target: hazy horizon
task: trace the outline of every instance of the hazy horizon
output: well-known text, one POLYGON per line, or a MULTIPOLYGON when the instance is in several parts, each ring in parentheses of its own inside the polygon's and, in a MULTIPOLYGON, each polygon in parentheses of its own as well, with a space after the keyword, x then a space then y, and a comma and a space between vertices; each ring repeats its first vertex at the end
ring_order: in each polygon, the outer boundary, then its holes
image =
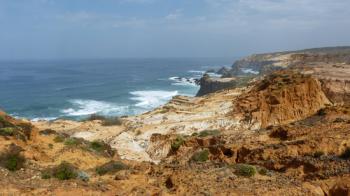
POLYGON ((240 57, 255 53, 260 53, 321 47, 350 45, 350 39, 347 33, 350 29, 350 1, 344 0, 237 0, 180 0, 176 1, 166 0, 107 0, 101 1, 93 0, 89 1, 79 0, 0 0, 0 24, 2 29, 0 33, 0 60, 46 59, 89 59, 144 58, 233 58, 240 57))

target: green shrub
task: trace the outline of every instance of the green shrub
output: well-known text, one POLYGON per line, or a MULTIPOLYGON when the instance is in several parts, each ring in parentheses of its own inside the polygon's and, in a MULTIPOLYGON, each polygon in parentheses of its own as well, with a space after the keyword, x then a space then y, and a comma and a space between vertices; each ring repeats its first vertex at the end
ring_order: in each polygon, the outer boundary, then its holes
POLYGON ((122 125, 122 120, 118 117, 108 117, 110 118, 106 118, 102 123, 103 126, 111 126, 118 125, 122 125))
POLYGON ((259 168, 258 171, 259 174, 262 175, 267 175, 268 174, 268 170, 267 169, 263 167, 264 168, 259 168))
POLYGON ((89 150, 89 151, 93 150, 92 151, 101 155, 112 157, 115 153, 115 152, 111 147, 110 145, 105 143, 106 142, 96 140, 96 141, 86 143, 82 143, 84 144, 83 148, 89 150))
POLYGON ((44 179, 50 179, 52 177, 50 173, 46 171, 43 171, 41 174, 41 178, 44 179))
POLYGON ((199 138, 200 137, 215 136, 220 135, 220 131, 218 130, 203 130, 205 131, 201 131, 199 134, 199 138))
POLYGON ((6 119, 4 116, 0 116, 0 127, 13 127, 14 125, 7 120, 6 119))
POLYGON ((55 137, 53 141, 57 143, 61 143, 64 142, 65 138, 63 136, 59 135, 55 137))
POLYGON ((196 162, 204 162, 208 160, 209 155, 209 151, 207 149, 194 153, 191 159, 196 162))
POLYGON ((0 131, 0 135, 5 136, 12 136, 14 135, 16 130, 15 129, 14 127, 4 127, 6 128, 1 128, 0 131))
POLYGON ((20 169, 24 167, 25 159, 20 153, 23 150, 19 147, 14 145, 12 146, 11 146, 9 150, 1 155, 0 158, 0 165, 4 167, 10 171, 15 171, 20 169))
POLYGON ((63 162, 55 168, 53 168, 52 172, 52 176, 60 180, 64 180, 75 179, 77 177, 77 173, 75 167, 69 163, 65 162, 63 162))
POLYGON ((238 164, 236 165, 235 166, 235 173, 238 175, 246 177, 251 177, 255 175, 256 173, 256 168, 253 166, 246 164, 238 164))
POLYGON ((345 159, 350 159, 350 147, 347 147, 344 151, 340 156, 340 158, 345 159))
POLYGON ((107 149, 106 144, 104 142, 100 141, 94 141, 90 143, 90 148, 97 152, 102 152, 107 149))
POLYGON ((86 119, 86 121, 89 121, 98 120, 102 121, 102 125, 105 126, 122 125, 122 120, 118 117, 106 117, 101 115, 93 114, 91 116, 86 119))
POLYGON ((79 139, 75 138, 67 138, 64 142, 65 145, 68 146, 76 146, 80 144, 81 142, 80 143, 79 139))
POLYGON ((196 131, 194 134, 193 132, 191 136, 198 136, 198 133, 196 131))
POLYGON ((23 165, 25 161, 24 157, 19 155, 13 154, 15 155, 10 155, 8 156, 5 164, 5 168, 6 168, 11 171, 15 171, 21 169, 19 168, 23 168, 23 165))
POLYGON ((172 142, 171 147, 171 148, 173 151, 177 151, 184 142, 184 141, 183 137, 179 136, 172 142))
POLYGON ((101 115, 95 114, 93 114, 89 116, 85 121, 90 121, 99 120, 103 121, 107 118, 101 115))
POLYGON ((114 162, 116 161, 112 161, 96 168, 96 173, 100 175, 104 175, 108 173, 112 173, 117 172, 121 170, 124 170, 128 168, 128 166, 121 162, 118 161, 114 162))

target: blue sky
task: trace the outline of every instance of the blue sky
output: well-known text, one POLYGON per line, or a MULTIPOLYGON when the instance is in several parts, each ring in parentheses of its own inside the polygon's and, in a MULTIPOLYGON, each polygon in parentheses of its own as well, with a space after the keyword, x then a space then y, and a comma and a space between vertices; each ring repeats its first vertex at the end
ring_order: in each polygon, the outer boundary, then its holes
POLYGON ((350 45, 350 0, 344 0, 0 0, 0 59, 102 58, 137 57, 234 57, 255 53, 325 46, 350 45))

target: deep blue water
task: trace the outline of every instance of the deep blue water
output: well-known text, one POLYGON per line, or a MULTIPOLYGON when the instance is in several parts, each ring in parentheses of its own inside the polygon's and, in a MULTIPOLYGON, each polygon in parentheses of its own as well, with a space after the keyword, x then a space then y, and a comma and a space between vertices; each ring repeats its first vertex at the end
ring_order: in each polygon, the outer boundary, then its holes
POLYGON ((205 70, 220 67, 224 65, 229 66, 234 59, 214 58, 202 58, 190 59, 170 58, 168 59, 126 59, 104 60, 92 60, 18 61, 0 62, 0 108, 12 115, 32 119, 38 119, 71 118, 78 119, 94 113, 105 115, 131 115, 144 112, 167 102, 173 96, 178 94, 195 96, 199 87, 189 82, 176 81, 173 77, 199 78, 205 70))

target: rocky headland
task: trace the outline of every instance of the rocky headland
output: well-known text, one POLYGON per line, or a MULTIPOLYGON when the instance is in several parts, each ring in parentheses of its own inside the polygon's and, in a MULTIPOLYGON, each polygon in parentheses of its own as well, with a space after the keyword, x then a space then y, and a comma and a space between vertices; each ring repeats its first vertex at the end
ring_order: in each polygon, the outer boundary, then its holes
POLYGON ((225 195, 350 195, 350 49, 346 47, 337 47, 288 52, 284 52, 251 56, 236 62, 232 69, 221 70, 221 73, 229 73, 229 77, 215 79, 205 76, 199 81, 202 87, 197 97, 176 96, 168 103, 144 114, 120 118, 107 118, 96 116, 82 122, 65 120, 31 122, 12 118, 5 113, 0 112, 0 168, 2 189, 0 193, 16 195, 75 195, 225 195), (226 86, 220 83, 224 81, 230 84, 226 86))

